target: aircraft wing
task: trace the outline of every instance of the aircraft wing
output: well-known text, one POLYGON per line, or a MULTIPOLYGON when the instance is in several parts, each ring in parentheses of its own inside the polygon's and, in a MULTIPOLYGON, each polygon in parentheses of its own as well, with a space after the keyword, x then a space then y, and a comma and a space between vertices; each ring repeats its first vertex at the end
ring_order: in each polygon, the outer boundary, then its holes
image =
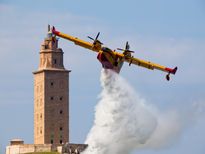
POLYGON ((130 65, 133 64, 147 68, 152 70, 156 69, 166 72, 173 74, 175 74, 177 70, 177 67, 176 67, 173 69, 169 68, 159 65, 149 62, 142 60, 132 57, 128 57, 124 56, 124 61, 128 62, 130 65))
POLYGON ((176 67, 173 69, 169 68, 159 65, 149 62, 139 59, 135 58, 132 56, 127 56, 123 54, 115 52, 115 54, 119 57, 124 61, 129 63, 129 65, 134 64, 139 66, 144 67, 148 69, 154 70, 155 69, 163 71, 168 73, 168 77, 171 72, 171 74, 175 74, 177 70, 177 67, 176 67))
POLYGON ((58 36, 73 42, 77 45, 88 49, 96 52, 99 52, 99 49, 100 51, 101 45, 100 48, 97 46, 93 44, 79 39, 75 37, 73 37, 69 35, 65 34, 55 30, 55 28, 53 28, 52 33, 55 35, 53 36, 58 36))

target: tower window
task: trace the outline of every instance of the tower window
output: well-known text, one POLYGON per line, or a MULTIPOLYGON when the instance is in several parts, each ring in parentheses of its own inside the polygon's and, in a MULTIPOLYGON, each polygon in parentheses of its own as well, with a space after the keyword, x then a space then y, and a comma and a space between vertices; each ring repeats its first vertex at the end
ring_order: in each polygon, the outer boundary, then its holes
POLYGON ((61 111, 58 113, 62 114, 63 112, 63 110, 59 110, 61 111))
POLYGON ((51 82, 50 85, 53 86, 54 84, 54 82, 51 82))
POLYGON ((54 64, 57 64, 57 59, 54 59, 54 64))
POLYGON ((60 140, 60 144, 64 143, 62 142, 64 141, 60 140))
POLYGON ((60 101, 64 100, 63 99, 63 97, 60 97, 60 101))
POLYGON ((51 139, 51 144, 53 144, 53 139, 51 139))
POLYGON ((50 100, 53 100, 54 98, 55 97, 50 97, 50 100))
POLYGON ((62 129, 64 128, 60 127, 60 131, 64 130, 62 129))

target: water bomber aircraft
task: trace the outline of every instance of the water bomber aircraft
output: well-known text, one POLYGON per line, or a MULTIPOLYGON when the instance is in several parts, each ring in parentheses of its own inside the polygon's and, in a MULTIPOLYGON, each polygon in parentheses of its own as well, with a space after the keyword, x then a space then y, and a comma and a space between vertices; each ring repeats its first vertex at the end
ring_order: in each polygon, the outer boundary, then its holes
POLYGON ((134 53, 134 51, 129 50, 130 48, 130 46, 127 41, 126 44, 125 49, 118 48, 116 49, 122 51, 122 53, 116 52, 116 51, 104 46, 102 46, 103 44, 98 39, 100 32, 99 32, 95 38, 95 39, 89 36, 87 37, 93 41, 93 43, 90 43, 71 36, 58 31, 57 32, 54 26, 52 29, 52 40, 55 42, 57 36, 68 40, 74 42, 74 44, 80 46, 98 53, 97 59, 99 60, 102 65, 102 67, 106 69, 110 69, 118 73, 119 73, 122 67, 124 62, 125 62, 129 63, 129 67, 132 63, 133 64, 149 69, 153 70, 156 69, 165 72, 167 72, 166 78, 169 82, 170 78, 170 74, 175 74, 177 70, 177 66, 173 69, 159 65, 149 62, 133 57, 131 53, 134 53))

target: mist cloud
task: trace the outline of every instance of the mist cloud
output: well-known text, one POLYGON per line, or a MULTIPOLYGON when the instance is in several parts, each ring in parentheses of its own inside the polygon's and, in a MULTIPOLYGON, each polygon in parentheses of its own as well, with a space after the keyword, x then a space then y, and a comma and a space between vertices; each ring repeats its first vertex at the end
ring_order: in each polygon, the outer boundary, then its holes
POLYGON ((185 127, 185 123, 182 121, 186 118, 183 114, 179 114, 176 110, 172 110, 165 112, 161 112, 156 108, 150 105, 134 91, 130 85, 121 77, 117 74, 109 70, 103 70, 101 76, 101 83, 104 89, 100 95, 101 100, 100 101, 95 108, 96 111, 94 124, 87 137, 85 143, 89 145, 87 149, 83 154, 128 154, 134 150, 145 149, 159 149, 168 147, 175 143, 180 136, 185 127))

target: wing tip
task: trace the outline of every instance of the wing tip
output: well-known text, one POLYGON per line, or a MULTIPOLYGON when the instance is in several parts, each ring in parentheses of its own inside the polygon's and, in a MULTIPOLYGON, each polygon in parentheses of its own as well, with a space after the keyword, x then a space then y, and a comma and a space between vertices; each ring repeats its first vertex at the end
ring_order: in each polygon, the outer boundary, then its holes
POLYGON ((175 74, 177 71, 178 67, 177 66, 170 72, 173 74, 175 74))
POLYGON ((175 74, 177 71, 178 67, 173 68, 175 69, 167 68, 164 69, 168 71, 166 72, 172 73, 170 74, 175 74))

